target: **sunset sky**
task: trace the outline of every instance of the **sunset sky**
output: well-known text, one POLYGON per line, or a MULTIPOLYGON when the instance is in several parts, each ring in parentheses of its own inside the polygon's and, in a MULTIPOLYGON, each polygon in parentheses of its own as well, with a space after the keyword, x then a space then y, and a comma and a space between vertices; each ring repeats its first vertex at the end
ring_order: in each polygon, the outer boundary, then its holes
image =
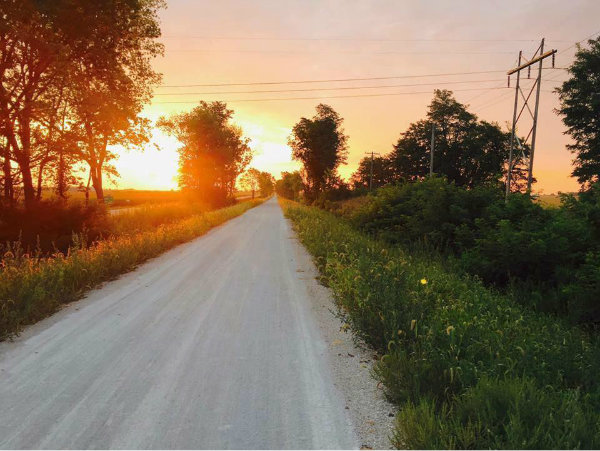
MULTIPOLYGON (((156 88, 153 102, 143 113, 150 118, 191 109, 200 100, 224 100, 235 112, 235 121, 251 139, 255 155, 252 166, 279 176, 280 172, 297 168, 286 142, 291 129, 301 116, 312 116, 319 101, 329 104, 345 119, 345 129, 349 137, 349 160, 339 171, 346 179, 353 172, 365 152, 388 153, 407 125, 424 117, 434 89, 443 88, 455 91, 456 98, 482 119, 498 122, 504 129, 512 118, 514 90, 506 88, 506 71, 515 65, 519 50, 531 57, 542 37, 546 37, 546 49, 557 48, 556 68, 569 66, 575 52, 574 43, 600 31, 600 0, 475 1, 344 1, 340 0, 256 1, 168 0, 168 9, 161 13, 165 57, 155 60, 155 68, 164 75, 163 86, 156 88), (421 77, 358 81, 235 86, 188 86, 193 85, 276 82, 409 76, 421 77), (498 71, 484 74, 432 76, 422 75, 478 72, 498 71), (259 99, 282 99, 286 100, 252 101, 259 99)), ((561 119, 552 111, 558 106, 557 95, 551 92, 566 75, 564 70, 544 70, 534 174, 538 180, 535 190, 547 193, 578 190, 578 185, 570 176, 572 155, 564 148, 568 142, 561 119)), ((121 174, 118 188, 176 189, 177 141, 156 131, 153 141, 161 150, 148 146, 144 152, 132 151, 123 154, 116 164, 121 174)), ((529 130, 525 123, 519 131, 525 133, 529 130)))

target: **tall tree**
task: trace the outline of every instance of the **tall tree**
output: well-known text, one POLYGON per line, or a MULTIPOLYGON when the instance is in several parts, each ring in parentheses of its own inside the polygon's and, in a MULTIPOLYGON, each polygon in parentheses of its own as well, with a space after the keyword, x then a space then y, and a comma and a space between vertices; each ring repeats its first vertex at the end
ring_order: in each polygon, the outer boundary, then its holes
POLYGON ((577 177, 578 182, 585 186, 598 181, 600 177, 600 38, 593 40, 589 40, 587 48, 579 47, 574 61, 568 70, 571 77, 557 89, 561 105, 557 112, 563 116, 563 121, 567 128, 566 134, 570 135, 575 142, 566 146, 575 154, 573 176, 577 177))
POLYGON ((293 158, 302 162, 304 166, 305 190, 305 195, 309 200, 313 200, 332 182, 337 180, 337 168, 347 160, 347 138, 342 127, 343 119, 329 105, 319 104, 316 108, 316 115, 311 119, 302 117, 294 127, 288 141, 291 148, 293 158))
POLYGON ((151 69, 150 59, 162 52, 162 45, 156 41, 160 34, 156 12, 165 4, 162 0, 5 0, 0 3, 0 131, 9 141, 10 157, 19 167, 26 207, 31 207, 39 196, 46 169, 59 157, 53 144, 66 138, 58 132, 56 113, 66 102, 69 117, 63 131, 69 129, 69 137, 79 143, 79 157, 89 163, 98 200, 103 200, 102 177, 104 166, 111 158, 110 145, 142 144, 147 137, 148 122, 138 116, 144 103, 150 99, 152 85, 159 81, 159 75, 151 69), (37 194, 34 185, 34 173, 38 173, 37 194))
POLYGON ((270 173, 265 171, 261 171, 259 175, 259 188, 261 197, 265 197, 269 196, 273 193, 274 189, 274 178, 270 173))
POLYGON ((232 197, 238 175, 246 168, 252 157, 252 151, 248 144, 250 139, 244 137, 240 128, 232 124, 231 120, 234 112, 228 108, 224 102, 215 102, 209 103, 202 101, 199 106, 195 107, 192 111, 173 115, 168 118, 163 117, 159 119, 157 125, 167 133, 175 136, 181 143, 179 150, 179 184, 182 189, 194 192, 206 200, 218 203, 223 203, 226 197, 232 197))
POLYGON ((43 7, 45 2, 6 0, 0 3, 0 131, 8 141, 12 159, 17 163, 21 174, 25 204, 31 208, 36 200, 32 171, 34 152, 34 136, 35 122, 40 121, 48 110, 47 95, 59 80, 64 77, 66 68, 69 64, 69 48, 62 40, 61 34, 57 32, 56 23, 49 18, 43 7))
POLYGON ((304 188, 301 174, 297 171, 292 172, 283 172, 281 175, 281 179, 277 180, 275 184, 275 190, 278 195, 292 200, 299 200, 301 192, 304 188))
POLYGON ((256 191, 260 188, 260 180, 261 172, 254 168, 249 168, 242 176, 240 182, 242 187, 247 190, 251 191, 251 196, 254 200, 256 191))
POLYGON ((509 153, 510 134, 502 131, 497 124, 477 120, 475 115, 467 111, 466 106, 456 101, 449 90, 436 90, 427 115, 427 119, 411 124, 398 140, 390 157, 395 179, 416 180, 425 178, 429 174, 432 127, 435 126, 434 173, 445 176, 448 180, 460 186, 471 187, 487 183, 496 183, 503 178, 509 153))
MULTIPOLYGON (((79 11, 74 13, 72 9, 64 10, 64 20, 68 23, 80 23, 89 32, 88 39, 96 44, 89 50, 81 52, 80 60, 73 71, 74 82, 70 100, 72 108, 72 128, 78 132, 80 144, 80 157, 89 165, 91 180, 98 201, 103 202, 104 198, 103 174, 116 174, 116 169, 109 163, 116 157, 114 147, 137 147, 149 141, 151 122, 139 115, 144 105, 152 97, 152 87, 160 82, 161 76, 152 68, 151 60, 163 52, 163 46, 155 40, 161 35, 157 16, 158 10, 164 6, 164 0, 103 0, 98 2, 78 1, 79 11)), ((67 29, 75 37, 79 36, 80 26, 67 29)), ((86 42, 75 41, 76 50, 85 49, 86 42)))

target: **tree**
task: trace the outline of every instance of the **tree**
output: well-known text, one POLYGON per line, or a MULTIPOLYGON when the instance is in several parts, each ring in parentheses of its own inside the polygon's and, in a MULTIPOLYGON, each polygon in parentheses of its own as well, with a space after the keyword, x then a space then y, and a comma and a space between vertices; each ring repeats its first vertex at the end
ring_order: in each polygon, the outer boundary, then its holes
POLYGON ((445 176, 448 180, 459 186, 471 187, 489 183, 494 184, 503 179, 510 148, 510 134, 502 131, 497 124, 477 120, 475 115, 467 111, 466 106, 456 101, 449 90, 436 90, 427 115, 427 119, 411 124, 398 140, 390 157, 395 180, 421 180, 429 174, 432 125, 435 125, 434 173, 445 176))
POLYGON ((310 200, 314 200, 327 186, 330 181, 336 179, 336 172, 339 165, 345 163, 347 158, 347 138, 342 127, 343 120, 329 105, 319 104, 316 108, 316 114, 312 119, 302 118, 294 127, 288 141, 291 148, 293 158, 302 162, 304 166, 305 196, 310 200))
POLYGON ((283 172, 281 175, 281 179, 277 180, 275 184, 275 191, 279 196, 293 200, 299 200, 301 191, 304 189, 302 177, 299 171, 292 172, 283 172))
MULTIPOLYGON (((150 99, 152 88, 160 79, 150 64, 151 59, 162 52, 162 45, 155 40, 161 35, 156 13, 164 4, 163 0, 100 0, 92 2, 85 0, 4 0, 0 5, 0 133, 9 141, 3 150, 19 169, 25 204, 28 209, 41 198, 41 190, 47 169, 80 159, 88 162, 98 200, 103 201, 102 175, 107 163, 114 155, 108 148, 112 145, 138 145, 146 141, 148 121, 138 117, 144 104, 150 99), (37 173, 37 194, 33 183, 37 173), (67 151, 71 152, 70 158, 65 158, 67 151)), ((8 166, 3 166, 5 175, 8 166)))
POLYGON ((393 182, 394 180, 394 176, 390 159, 386 157, 377 156, 371 160, 371 157, 365 157, 360 161, 359 166, 351 178, 354 189, 361 188, 369 188, 371 177, 371 165, 372 163, 373 185, 372 183, 373 188, 378 188, 393 182))
POLYGON ((260 185, 260 178, 261 172, 254 168, 250 168, 243 174, 240 181, 242 187, 246 189, 251 191, 252 200, 255 198, 255 192, 259 189, 260 185))
POLYGON ((574 140, 574 144, 570 144, 566 147, 575 154, 573 175, 584 187, 600 180, 600 38, 588 41, 588 48, 578 47, 574 61, 568 70, 571 77, 557 89, 560 101, 560 108, 556 111, 563 116, 563 121, 567 128, 566 134, 570 135, 574 140))
POLYGON ((268 197, 273 193, 274 189, 274 180, 272 175, 268 172, 261 171, 259 175, 259 189, 262 197, 268 197))
MULTIPOLYGON (((78 132, 80 144, 79 155, 89 166, 92 185, 100 202, 104 201, 103 174, 117 175, 116 170, 109 162, 115 158, 114 147, 138 147, 148 142, 150 134, 150 121, 139 116, 144 105, 151 99, 153 86, 160 82, 161 76, 152 68, 151 59, 163 53, 163 46, 155 40, 161 35, 157 14, 160 8, 164 7, 164 0, 108 1, 93 2, 79 0, 80 14, 73 15, 70 8, 64 12, 65 20, 82 20, 89 34, 88 39, 106 45, 95 45, 89 51, 81 52, 80 60, 71 73, 75 82, 71 90, 70 102, 72 107, 72 128, 78 132)), ((79 36, 79 28, 68 28, 75 36, 79 36)), ((87 43, 74 40, 76 48, 87 43)))
POLYGON ((69 50, 56 31, 56 23, 50 20, 43 10, 44 2, 36 4, 29 0, 7 0, 0 3, 0 132, 7 138, 10 157, 19 167, 26 207, 31 208, 36 201, 32 171, 34 144, 33 130, 37 121, 41 120, 48 109, 47 95, 59 80, 63 79, 65 70, 69 63, 69 50))
POLYGON ((246 189, 252 191, 252 199, 254 199, 256 191, 260 191, 261 198, 269 196, 273 193, 274 185, 273 178, 270 173, 258 170, 254 168, 250 168, 241 176, 241 186, 246 189))
POLYGON ((173 115, 169 118, 161 117, 157 125, 167 133, 176 137, 181 143, 179 150, 179 184, 181 188, 196 193, 199 197, 214 203, 223 203, 227 197, 232 197, 237 177, 246 168, 252 157, 252 151, 248 145, 249 139, 243 137, 241 129, 230 122, 234 112, 228 108, 224 102, 213 102, 209 103, 202 101, 199 106, 195 107, 192 111, 173 115))

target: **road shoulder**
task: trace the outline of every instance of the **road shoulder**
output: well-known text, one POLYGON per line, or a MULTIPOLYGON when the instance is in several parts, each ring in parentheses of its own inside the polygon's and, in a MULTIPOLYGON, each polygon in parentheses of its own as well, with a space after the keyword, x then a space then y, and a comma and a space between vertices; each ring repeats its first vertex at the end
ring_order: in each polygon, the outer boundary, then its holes
POLYGON ((395 408, 385 398, 382 390, 377 387, 377 381, 370 375, 376 357, 374 351, 365 345, 356 342, 351 332, 337 314, 338 309, 329 290, 318 282, 318 272, 309 254, 299 241, 287 217, 286 220, 290 232, 287 239, 291 241, 297 266, 296 270, 305 281, 311 309, 327 347, 326 357, 329 362, 334 384, 346 403, 346 407, 362 448, 369 449, 392 449, 389 438, 393 430, 395 408))

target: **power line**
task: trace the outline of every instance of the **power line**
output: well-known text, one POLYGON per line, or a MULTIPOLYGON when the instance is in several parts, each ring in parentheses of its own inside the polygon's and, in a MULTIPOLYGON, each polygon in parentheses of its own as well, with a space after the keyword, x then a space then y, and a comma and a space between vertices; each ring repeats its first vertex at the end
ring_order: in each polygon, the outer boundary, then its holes
MULTIPOLYGON (((430 90, 426 91, 417 91, 397 93, 371 94, 342 95, 332 96, 302 97, 270 98, 254 99, 235 99, 227 100, 227 102, 252 102, 273 101, 296 100, 312 100, 329 99, 350 98, 373 97, 395 96, 419 94, 431 94, 430 90)), ((200 101, 162 101, 160 102, 152 102, 155 104, 195 104, 200 101)), ((455 90, 455 92, 468 91, 473 91, 485 89, 508 89, 504 87, 498 88, 468 88, 455 90)))
POLYGON ((599 34, 600 34, 600 30, 598 30, 590 35, 576 42, 572 45, 564 49, 563 49, 556 53, 559 54, 560 54, 574 47, 584 41, 586 41, 590 39, 599 34))
MULTIPOLYGON (((188 39, 211 40, 238 41, 348 41, 379 42, 484 42, 488 43, 495 42, 535 42, 535 39, 399 39, 377 38, 345 37, 296 37, 286 38, 270 37, 216 36, 180 35, 165 35, 161 38, 168 39, 188 39)), ((552 42, 573 42, 571 41, 564 41, 556 40, 552 42)))
POLYGON ((344 82, 355 81, 389 80, 396 79, 416 78, 439 77, 446 76, 469 75, 500 73, 504 73, 506 70, 490 70, 486 71, 459 72, 451 73, 425 74, 378 77, 347 78, 341 79, 331 79, 309 80, 287 81, 255 82, 231 83, 192 84, 178 85, 165 85, 157 86, 157 88, 172 88, 195 87, 208 87, 231 86, 244 86, 267 85, 295 84, 316 83, 344 82))
POLYGON ((436 86, 441 85, 475 83, 486 83, 499 81, 503 81, 505 80, 493 79, 487 80, 453 81, 448 82, 426 83, 406 84, 402 84, 367 86, 350 86, 336 87, 314 88, 283 89, 281 90, 260 90, 238 91, 228 91, 188 92, 162 93, 154 94, 157 96, 170 96, 193 95, 208 95, 231 94, 244 94, 267 93, 292 92, 320 91, 343 90, 372 89, 406 87, 425 86, 432 85, 436 86))
POLYGON ((255 50, 241 49, 237 50, 209 49, 169 49, 169 53, 179 52, 180 53, 195 53, 218 54, 226 53, 241 54, 282 54, 286 55, 291 54, 313 54, 317 53, 334 54, 384 55, 474 55, 509 54, 515 53, 511 51, 446 51, 350 51, 328 50, 317 49, 317 50, 296 51, 284 50, 255 50))

